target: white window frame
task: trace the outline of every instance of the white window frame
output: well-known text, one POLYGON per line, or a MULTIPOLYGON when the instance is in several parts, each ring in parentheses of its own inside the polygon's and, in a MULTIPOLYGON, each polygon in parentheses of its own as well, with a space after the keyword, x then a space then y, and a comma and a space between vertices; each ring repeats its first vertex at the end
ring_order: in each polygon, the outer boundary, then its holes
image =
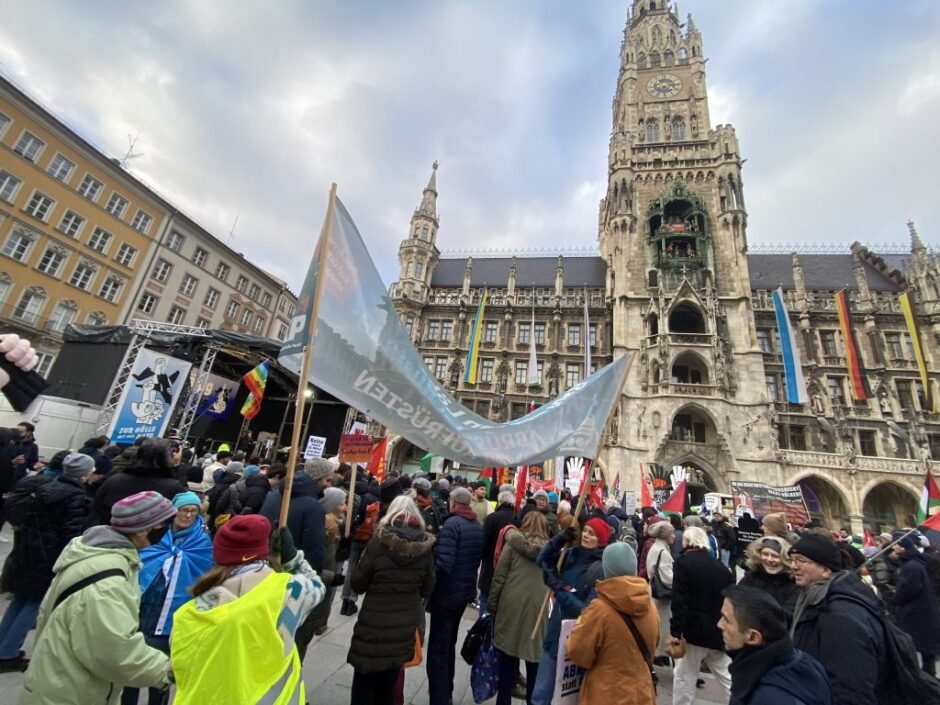
POLYGON ((12 231, 2 249, 2 253, 6 256, 18 262, 26 262, 29 257, 35 239, 22 232, 12 231), (19 250, 20 254, 16 255, 19 250))
POLYGON ((249 288, 249 298, 255 302, 259 302, 260 297, 261 293, 261 288, 257 283, 252 283, 249 288))
POLYGON ((190 274, 186 273, 181 281, 179 289, 179 293, 188 298, 192 298, 198 286, 198 280, 190 274))
POLYGON ((23 181, 10 172, 0 169, 0 200, 12 203, 23 181))
POLYGON ((58 278, 62 270, 67 259, 67 255, 57 251, 54 247, 48 246, 44 252, 36 268, 39 272, 45 274, 54 278, 58 278), (43 265, 47 258, 48 255, 50 264, 55 264, 54 268, 49 268, 43 269, 43 265))
POLYGON ((113 190, 105 207, 105 211, 119 219, 123 218, 129 205, 129 200, 117 191, 113 190))
POLYGON ((144 234, 148 234, 153 222, 153 216, 141 209, 138 209, 131 226, 136 230, 144 234))
POLYGON ((45 352, 37 352, 37 362, 34 369, 40 376, 47 377, 56 359, 56 354, 45 352))
POLYGON ((33 163, 37 163, 46 146, 45 142, 28 130, 24 129, 14 146, 13 151, 27 161, 33 163), (21 146, 26 138, 31 139, 21 150, 21 146), (40 145, 30 154, 30 148, 37 144, 40 145))
POLYGON ((244 275, 239 275, 237 279, 235 288, 237 292, 243 293, 247 290, 249 282, 248 278, 244 275))
POLYGON ((146 291, 141 297, 137 305, 136 310, 140 311, 146 315, 151 315, 156 307, 159 300, 157 296, 146 291))
POLYGON ((221 294, 219 290, 210 287, 207 292, 203 300, 203 306, 212 310, 216 310, 221 294))
POLYGON ((97 203, 104 188, 104 184, 91 174, 86 172, 77 190, 80 196, 93 203, 97 203), (90 184, 90 188, 86 188, 86 183, 90 184), (89 191, 93 192, 89 196, 89 191))
POLYGON ((78 310, 77 306, 70 306, 65 302, 61 302, 56 305, 46 326, 47 330, 54 332, 63 332, 67 326, 74 322, 78 315, 78 310))
POLYGON ((76 164, 60 152, 56 152, 48 165, 46 170, 49 175, 61 182, 67 184, 70 180, 76 169, 76 164), (62 172, 65 166, 65 173, 62 172))
POLYGON ((266 319, 260 315, 255 318, 253 326, 253 332, 260 335, 263 331, 266 323, 266 319))
POLYGON ((20 320, 29 324, 34 324, 42 311, 48 299, 47 293, 32 290, 28 288, 21 295, 19 300, 13 310, 12 314, 13 318, 20 320), (30 306, 34 300, 39 302, 34 311, 30 311, 30 306), (22 307, 23 300, 28 296, 31 297, 26 306, 22 307), (17 312, 22 308, 23 310, 18 316, 17 312))
POLYGON ((266 309, 270 310, 271 305, 273 298, 270 292, 263 292, 261 298, 261 305, 266 309))
POLYGON ((185 240, 185 236, 177 231, 172 229, 167 239, 167 248, 175 252, 179 252, 181 249, 185 240))
POLYGON ((168 323, 180 325, 185 318, 185 310, 178 306, 172 306, 168 314, 167 319, 168 323))
POLYGON ((67 208, 60 220, 57 230, 69 237, 75 239, 79 237, 83 229, 87 219, 75 211, 67 208), (68 219, 68 224, 65 223, 68 219))
POLYGON ((252 311, 246 307, 243 309, 241 317, 239 320, 241 326, 246 327, 250 327, 253 315, 252 311))
POLYGON ((38 189, 34 189, 26 205, 23 209, 29 215, 44 223, 48 221, 56 206, 56 200, 44 193, 38 189), (45 200, 37 202, 37 197, 45 200), (45 205, 45 209, 43 211, 43 205, 45 205))
POLYGON ((220 261, 216 268, 215 273, 215 277, 221 281, 226 282, 227 278, 231 271, 231 267, 227 263, 220 261))
POLYGON ((138 250, 127 242, 123 242, 117 252, 114 258, 117 263, 123 266, 131 267, 137 254, 138 250), (126 252, 130 252, 129 256, 126 256, 126 252))
POLYGON ((206 261, 207 261, 209 253, 204 248, 197 246, 195 249, 192 259, 191 258, 192 263, 201 268, 204 267, 206 261))
POLYGON ((102 311, 91 311, 86 317, 86 325, 97 326, 102 326, 107 325, 107 317, 102 311))
POLYGON ((99 297, 110 303, 114 303, 117 299, 123 284, 120 280, 112 276, 108 276, 104 281, 99 292, 99 297))
POLYGON ((206 329, 211 326, 211 321, 202 317, 198 317, 195 322, 195 326, 201 328, 206 329))
POLYGON ((90 290, 95 278, 96 272, 88 263, 79 261, 75 267, 72 274, 69 279, 69 284, 81 290, 86 291, 90 290))
POLYGON ((224 317, 234 320, 237 316, 240 308, 240 304, 232 298, 229 302, 225 310, 224 317))
POLYGON ((106 255, 110 248, 111 244, 114 240, 113 234, 97 225, 88 239, 88 247, 95 251, 106 255))
POLYGON ((7 130, 13 122, 12 118, 5 114, 0 111, 0 138, 2 138, 7 130))
POLYGON ((160 258, 155 264, 151 274, 151 278, 158 283, 165 284, 172 272, 173 265, 164 259, 160 258))

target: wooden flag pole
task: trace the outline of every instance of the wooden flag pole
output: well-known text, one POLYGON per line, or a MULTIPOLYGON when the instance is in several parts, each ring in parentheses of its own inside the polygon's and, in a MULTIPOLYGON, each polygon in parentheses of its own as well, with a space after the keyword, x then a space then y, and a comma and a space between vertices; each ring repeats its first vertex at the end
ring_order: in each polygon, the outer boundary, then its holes
MULTIPOLYGON (((584 488, 580 494, 574 516, 574 523, 576 530, 580 528, 580 517, 583 510, 587 494, 590 490, 592 477, 597 464, 597 460, 604 443, 607 427, 616 407, 613 407, 600 433, 596 449, 592 458, 587 478, 582 484, 584 488)), ((535 640, 540 624, 547 610, 552 591, 548 589, 541 605, 538 616, 529 639, 535 640)), ((632 355, 626 366, 615 397, 619 407, 620 397, 636 355, 632 355)), ((556 572, 561 570, 566 553, 562 549, 556 567, 556 572)))
POLYGON ((320 253, 314 297, 312 304, 307 339, 302 349, 302 362, 298 382, 295 406, 295 410, 286 475, 282 483, 281 492, 282 496, 278 526, 286 526, 288 511, 296 465, 299 452, 300 436, 303 423, 303 416, 306 404, 306 392, 313 351, 313 342, 316 332, 321 298, 325 275, 332 219, 336 196, 336 184, 332 183, 330 188, 328 208, 319 239, 320 253))

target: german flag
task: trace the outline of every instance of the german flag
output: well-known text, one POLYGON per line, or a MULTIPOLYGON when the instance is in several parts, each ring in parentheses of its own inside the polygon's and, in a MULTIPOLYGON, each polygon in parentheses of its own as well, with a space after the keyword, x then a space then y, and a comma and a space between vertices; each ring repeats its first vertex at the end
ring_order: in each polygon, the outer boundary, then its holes
POLYGON ((933 394, 927 369, 915 307, 908 290, 899 295, 899 300, 911 340, 913 345, 922 383, 925 399, 925 410, 934 413, 940 413, 937 402, 936 395, 933 394))
POLYGON ((856 401, 863 401, 869 399, 872 395, 866 374, 862 366, 862 362, 858 344, 855 336, 848 304, 848 298, 845 288, 835 294, 835 301, 845 348, 846 366, 853 396, 856 401))

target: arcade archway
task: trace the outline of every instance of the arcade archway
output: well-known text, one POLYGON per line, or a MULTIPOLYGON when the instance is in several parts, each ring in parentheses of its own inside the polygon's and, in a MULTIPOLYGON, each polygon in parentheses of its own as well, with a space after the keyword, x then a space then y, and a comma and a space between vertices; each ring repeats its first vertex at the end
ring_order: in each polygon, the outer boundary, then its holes
POLYGON ((875 533, 879 533, 896 528, 913 526, 917 509, 917 503, 911 491, 893 482, 883 482, 872 487, 866 495, 863 502, 863 519, 866 527, 875 533))
POLYGON ((833 483, 817 475, 810 475, 798 481, 798 485, 802 488, 805 502, 812 518, 818 521, 821 526, 837 531, 842 528, 850 529, 850 523, 848 507, 841 493, 833 483))

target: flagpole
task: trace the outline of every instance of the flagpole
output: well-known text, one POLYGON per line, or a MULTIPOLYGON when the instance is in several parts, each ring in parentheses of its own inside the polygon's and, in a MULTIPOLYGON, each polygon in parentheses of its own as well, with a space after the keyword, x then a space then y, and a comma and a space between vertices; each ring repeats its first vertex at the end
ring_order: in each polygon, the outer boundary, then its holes
POLYGON ((313 341, 317 327, 321 297, 325 276, 333 211, 335 207, 336 193, 336 183, 332 183, 329 194, 328 208, 319 239, 320 251, 317 274, 317 278, 307 338, 301 352, 302 360, 297 389, 294 419, 292 430, 286 477, 282 483, 282 496, 279 517, 279 526, 286 526, 288 511, 296 465, 299 452, 300 437, 306 400, 306 392, 313 351, 313 341))
POLYGON ((898 543, 905 538, 913 534, 919 530, 917 526, 892 541, 886 545, 879 551, 863 562, 856 570, 860 571, 876 559, 894 547, 898 543))

